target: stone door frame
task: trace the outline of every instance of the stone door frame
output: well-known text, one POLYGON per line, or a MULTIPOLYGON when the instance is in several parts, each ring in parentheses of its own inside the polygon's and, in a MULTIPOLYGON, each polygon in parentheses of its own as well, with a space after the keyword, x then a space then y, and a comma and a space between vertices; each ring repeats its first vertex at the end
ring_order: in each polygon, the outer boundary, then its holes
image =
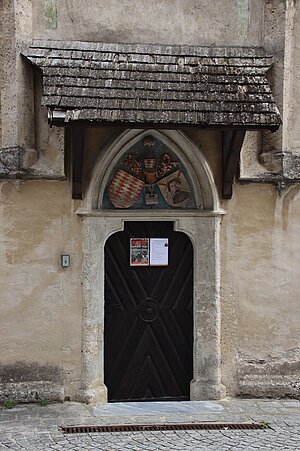
POLYGON ((220 399, 225 396, 225 388, 221 382, 220 312, 220 225, 223 212, 219 207, 219 201, 211 170, 199 148, 182 133, 177 131, 130 130, 123 133, 107 148, 102 151, 95 166, 88 192, 82 207, 77 213, 83 217, 84 246, 82 276, 83 317, 82 342, 82 384, 81 399, 86 402, 107 402, 107 389, 104 383, 104 280, 105 275, 104 258, 105 241, 113 234, 124 230, 125 221, 173 221, 174 231, 183 232, 191 239, 194 252, 194 297, 193 302, 194 310, 193 379, 190 386, 190 400, 220 399), (101 198, 105 184, 112 168, 121 151, 126 151, 128 147, 146 135, 150 134, 167 143, 180 157, 190 171, 195 191, 196 199, 200 199, 204 208, 196 210, 156 210, 101 210, 101 198))

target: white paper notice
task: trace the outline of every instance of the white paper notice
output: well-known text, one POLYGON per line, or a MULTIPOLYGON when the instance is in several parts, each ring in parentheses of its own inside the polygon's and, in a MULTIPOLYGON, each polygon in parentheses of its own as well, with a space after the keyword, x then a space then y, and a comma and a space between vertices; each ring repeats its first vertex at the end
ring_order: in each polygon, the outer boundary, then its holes
POLYGON ((150 241, 150 265, 153 266, 167 266, 168 264, 168 238, 151 238, 150 241))

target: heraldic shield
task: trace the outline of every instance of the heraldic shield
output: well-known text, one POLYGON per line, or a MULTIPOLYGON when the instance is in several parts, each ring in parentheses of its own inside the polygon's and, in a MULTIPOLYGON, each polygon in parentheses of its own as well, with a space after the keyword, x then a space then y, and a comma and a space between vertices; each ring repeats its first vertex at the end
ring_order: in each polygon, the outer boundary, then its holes
POLYGON ((165 200, 169 205, 173 207, 180 208, 185 207, 189 200, 191 195, 191 190, 187 181, 183 173, 179 170, 170 174, 159 181, 158 180, 158 185, 163 196, 165 200))
POLYGON ((132 206, 136 201, 140 195, 144 187, 145 183, 136 177, 118 168, 109 186, 108 192, 109 196, 111 202, 115 208, 128 208, 132 206))

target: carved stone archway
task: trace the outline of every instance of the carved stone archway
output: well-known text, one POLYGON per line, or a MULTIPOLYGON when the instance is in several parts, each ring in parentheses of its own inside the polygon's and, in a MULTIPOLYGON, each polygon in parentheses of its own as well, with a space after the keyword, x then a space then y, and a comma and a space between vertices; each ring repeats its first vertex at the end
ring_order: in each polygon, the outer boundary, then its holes
POLYGON ((191 239, 194 250, 194 343, 193 347, 194 359, 193 379, 190 388, 190 396, 191 400, 218 399, 225 395, 225 388, 221 383, 220 314, 220 248, 219 244, 220 224, 223 211, 220 210, 218 196, 211 170, 200 149, 182 133, 177 131, 130 130, 123 133, 109 146, 101 154, 95 166, 83 208, 77 213, 82 216, 84 225, 84 248, 82 278, 83 292, 82 392, 82 400, 89 402, 107 402, 107 391, 104 381, 104 360, 103 356, 104 344, 104 249, 106 241, 113 233, 124 230, 124 222, 129 221, 173 221, 175 231, 183 232, 191 239), (201 209, 187 210, 150 210, 101 210, 102 193, 111 170, 120 153, 125 151, 138 140, 149 134, 165 143, 178 155, 189 171, 197 199, 201 196, 202 202, 201 209))

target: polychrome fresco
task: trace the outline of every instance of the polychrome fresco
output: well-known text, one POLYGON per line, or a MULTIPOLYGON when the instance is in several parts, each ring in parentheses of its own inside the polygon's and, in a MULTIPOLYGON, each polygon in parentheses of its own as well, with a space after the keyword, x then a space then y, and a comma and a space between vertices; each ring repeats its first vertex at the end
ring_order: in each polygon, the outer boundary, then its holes
POLYGON ((176 155, 164 144, 151 136, 147 136, 129 149, 118 161, 113 170, 106 186, 103 198, 103 209, 190 209, 195 207, 194 193, 190 178, 186 169, 176 155))

